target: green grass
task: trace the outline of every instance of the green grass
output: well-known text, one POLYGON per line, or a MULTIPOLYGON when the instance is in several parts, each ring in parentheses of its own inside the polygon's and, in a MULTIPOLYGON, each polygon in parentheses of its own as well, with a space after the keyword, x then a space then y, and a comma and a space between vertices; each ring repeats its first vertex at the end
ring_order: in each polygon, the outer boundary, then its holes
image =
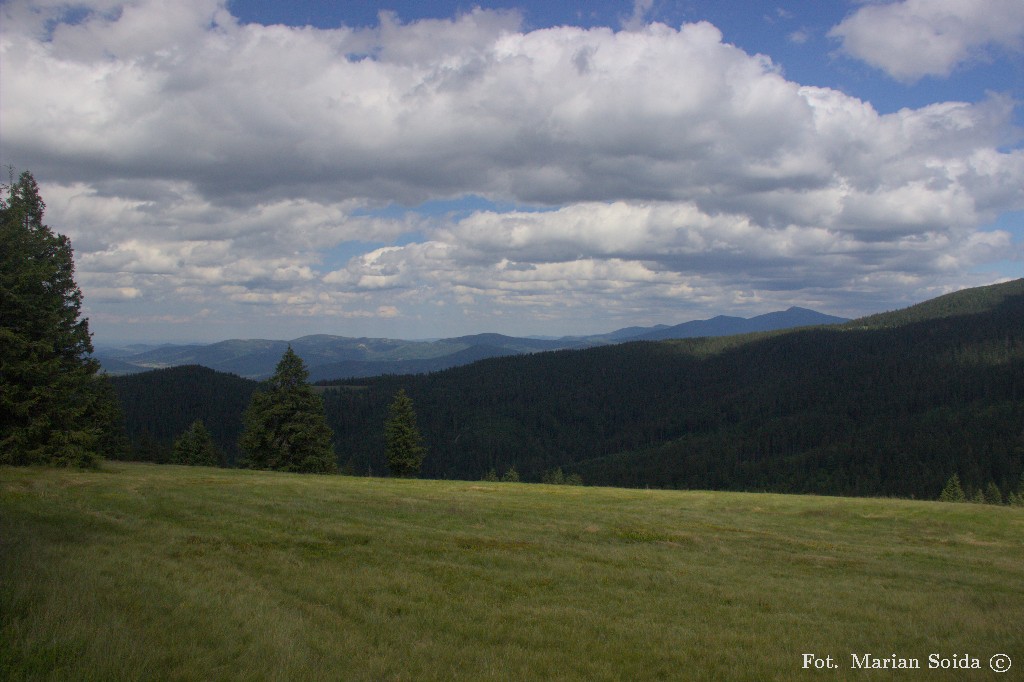
POLYGON ((326 680, 571 679, 787 680, 795 679, 1018 679, 1024 662, 1024 510, 983 505, 779 495, 601 489, 536 485, 371 479, 111 463, 96 472, 0 467, 0 678, 69 680, 214 679, 326 680), (983 671, 872 672, 849 670, 851 652, 919 658, 926 669, 928 654, 968 654, 981 660, 983 671), (803 652, 834 656, 841 668, 826 672, 801 670, 803 652), (987 668, 990 655, 1007 653, 1015 660, 1010 675, 996 676, 987 668))

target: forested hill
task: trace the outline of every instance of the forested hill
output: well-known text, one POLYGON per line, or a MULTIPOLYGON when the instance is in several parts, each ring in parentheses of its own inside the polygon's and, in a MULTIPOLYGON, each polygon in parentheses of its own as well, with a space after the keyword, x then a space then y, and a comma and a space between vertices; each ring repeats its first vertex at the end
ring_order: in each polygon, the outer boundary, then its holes
POLYGON ((121 401, 132 451, 126 455, 133 459, 162 462, 169 459, 172 443, 197 419, 202 420, 225 458, 224 464, 234 464, 238 455, 237 442, 242 429, 242 415, 254 392, 259 386, 258 382, 195 365, 155 370, 111 379, 121 401))
POLYGON ((845 494, 935 497, 954 471, 971 487, 980 487, 992 480, 1006 492, 1018 485, 1024 460, 1024 280, 1012 283, 963 292, 941 300, 946 316, 936 317, 934 302, 844 328, 822 328, 728 338, 629 344, 584 350, 495 359, 426 376, 353 381, 326 396, 342 459, 357 471, 384 471, 380 427, 388 400, 402 386, 414 400, 431 453, 424 472, 437 477, 475 478, 513 466, 529 480, 559 466, 593 484, 765 490, 845 494))
POLYGON ((937 297, 904 309, 874 315, 847 322, 844 326, 849 329, 873 329, 899 326, 917 322, 988 312, 1009 298, 1024 296, 1024 278, 992 286, 972 288, 937 297))
MULTIPOLYGON (((514 466, 526 480, 537 480, 556 467, 594 484, 762 490, 934 498, 955 471, 969 488, 994 482, 1006 492, 1019 485, 1024 457, 1024 279, 1010 283, 966 291, 897 312, 828 327, 710 339, 646 342, 491 359, 427 375, 352 380, 326 390, 324 396, 342 467, 355 473, 385 473, 382 432, 387 407, 398 388, 405 388, 413 400, 430 453, 424 464, 425 476, 475 479, 514 466)), ((223 448, 231 447, 254 382, 193 369, 189 375, 151 373, 116 379, 136 442, 144 431, 167 443, 198 415, 214 421, 214 407, 200 407, 204 395, 216 404, 221 424, 206 422, 223 448), (213 390, 195 388, 207 382, 217 383, 213 390), (154 374, 160 381, 136 383, 154 374)))

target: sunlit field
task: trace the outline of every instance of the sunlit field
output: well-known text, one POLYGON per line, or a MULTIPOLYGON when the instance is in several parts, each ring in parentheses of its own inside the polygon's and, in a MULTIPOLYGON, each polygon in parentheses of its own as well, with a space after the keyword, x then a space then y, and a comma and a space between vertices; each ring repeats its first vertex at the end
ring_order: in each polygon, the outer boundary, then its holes
POLYGON ((212 679, 336 680, 565 679, 793 680, 798 679, 1018 679, 1024 664, 1024 509, 970 504, 708 492, 649 491, 538 485, 354 478, 132 464, 106 463, 99 472, 0 467, 0 678, 13 680, 212 679), (919 659, 920 672, 851 670, 851 654, 919 659), (932 653, 952 664, 977 659, 981 669, 927 669, 932 653), (1008 675, 995 676, 989 659, 1002 652, 1014 663, 1008 675), (805 662, 829 657, 837 668, 804 668, 805 662))

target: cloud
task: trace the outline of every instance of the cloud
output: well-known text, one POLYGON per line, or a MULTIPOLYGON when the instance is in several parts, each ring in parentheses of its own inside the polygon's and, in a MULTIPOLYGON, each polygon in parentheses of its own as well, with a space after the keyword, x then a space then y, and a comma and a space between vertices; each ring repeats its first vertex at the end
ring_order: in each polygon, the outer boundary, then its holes
POLYGON ((870 4, 863 6, 832 29, 829 35, 842 41, 842 48, 845 53, 882 70, 897 80, 913 82, 924 76, 947 76, 956 68, 971 61, 985 58, 992 49, 1024 50, 1024 4, 1016 0, 902 0, 886 4, 870 4))
POLYGON ((792 32, 787 35, 787 39, 793 44, 802 45, 808 42, 811 37, 807 29, 799 29, 792 32))
MULTIPOLYGON (((834 90, 790 82, 770 60, 725 43, 718 28, 704 22, 674 27, 638 24, 629 31, 562 27, 523 32, 518 14, 477 10, 455 18, 403 24, 386 14, 375 28, 327 30, 238 24, 224 3, 210 0, 99 2, 71 5, 13 0, 1 5, 0 161, 35 171, 48 204, 48 222, 72 237, 85 294, 137 305, 140 320, 145 306, 172 306, 175 320, 189 308, 241 319, 257 307, 263 316, 414 319, 428 305, 439 324, 463 315, 478 322, 510 311, 544 320, 562 306, 589 315, 655 315, 667 305, 701 312, 795 303, 841 310, 852 292, 922 291, 1017 249, 1006 232, 978 232, 1004 212, 1024 209, 1024 154, 1012 132, 1014 102, 996 95, 981 103, 950 102, 881 115, 868 103, 834 90), (476 196, 494 209, 440 216, 417 212, 420 202, 455 200, 476 196)), ((646 17, 652 4, 638 1, 633 16, 646 17)))
POLYGON ((623 30, 634 31, 643 28, 648 22, 648 17, 653 8, 654 0, 634 0, 633 5, 633 12, 628 18, 624 18, 621 22, 623 30))
POLYGON ((435 295, 471 294, 529 305, 541 301, 597 305, 611 290, 622 296, 648 296, 668 301, 679 288, 694 291, 780 287, 788 289, 825 289, 841 281, 848 285, 894 271, 919 278, 966 269, 1011 246, 1008 233, 942 229, 951 216, 938 215, 909 190, 878 204, 878 197, 852 196, 848 206, 835 209, 831 224, 766 227, 741 214, 706 214, 695 205, 672 202, 640 203, 581 203, 551 212, 479 212, 435 230, 431 241, 381 249, 352 260, 347 266, 324 277, 326 282, 356 289, 425 290, 435 295), (898 206, 908 227, 902 230, 864 229, 861 225, 898 214, 898 206), (843 228, 847 221, 856 221, 858 230, 843 228))

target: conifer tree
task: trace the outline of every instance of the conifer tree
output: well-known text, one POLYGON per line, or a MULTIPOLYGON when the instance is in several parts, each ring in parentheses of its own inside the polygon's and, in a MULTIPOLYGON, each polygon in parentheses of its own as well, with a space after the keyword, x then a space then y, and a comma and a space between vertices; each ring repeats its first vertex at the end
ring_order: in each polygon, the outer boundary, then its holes
POLYGON ((998 505, 1003 504, 1003 497, 999 488, 995 483, 990 481, 987 485, 984 492, 985 503, 998 505))
POLYGON ((389 415, 385 423, 385 453, 391 474, 400 477, 413 477, 420 473, 426 450, 416 423, 416 417, 412 401, 403 389, 400 389, 389 408, 389 415))
POLYGON ((939 501, 950 502, 966 502, 966 497, 960 482, 958 474, 954 473, 947 482, 939 497, 939 501))
POLYGON ((98 363, 87 355, 93 352, 87 319, 80 319, 82 294, 74 279, 73 251, 68 237, 56 234, 42 221, 45 207, 34 177, 26 171, 4 188, 8 196, 0 199, 0 464, 56 464, 78 466, 93 466, 104 451, 117 444, 110 431, 119 421, 119 409, 108 386, 97 380, 98 363))
POLYGON ((565 483, 565 475, 560 466, 554 470, 545 473, 542 478, 542 482, 548 484, 561 485, 565 483))
POLYGON ((243 464, 253 468, 312 473, 327 473, 336 471, 337 465, 331 442, 333 434, 326 422, 322 398, 307 384, 308 373, 302 360, 289 346, 263 390, 255 393, 244 415, 244 428, 239 445, 247 457, 243 464))
POLYGON ((201 420, 196 420, 190 426, 174 443, 172 463, 205 466, 217 466, 221 458, 210 434, 201 420))

